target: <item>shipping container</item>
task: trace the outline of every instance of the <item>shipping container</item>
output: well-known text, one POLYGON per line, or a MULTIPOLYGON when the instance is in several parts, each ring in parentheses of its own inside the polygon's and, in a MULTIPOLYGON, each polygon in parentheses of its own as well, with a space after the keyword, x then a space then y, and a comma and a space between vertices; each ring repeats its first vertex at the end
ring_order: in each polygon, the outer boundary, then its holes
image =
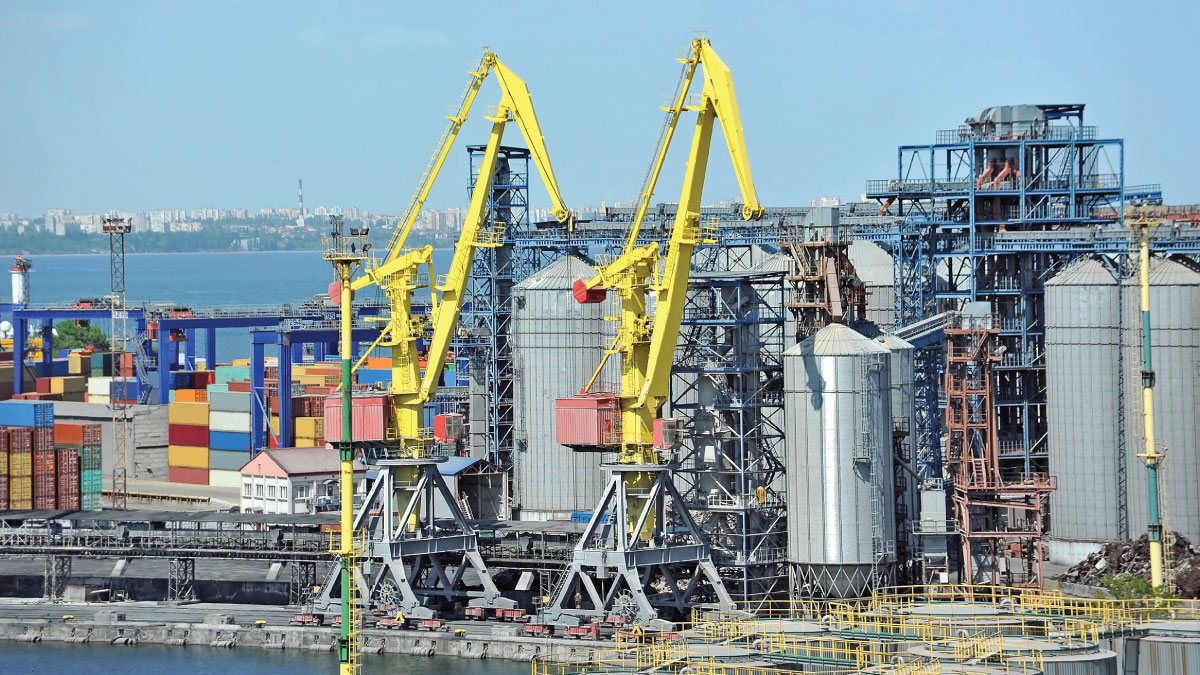
POLYGON ((82 393, 86 391, 86 378, 79 376, 64 376, 51 378, 51 393, 58 393, 62 394, 71 393, 82 393))
POLYGON ((251 390, 251 383, 248 379, 243 381, 232 381, 225 383, 229 392, 234 392, 249 393, 251 390))
POLYGON ((106 352, 104 353, 93 353, 91 356, 91 373, 93 377, 100 376, 111 376, 113 373, 113 355, 106 352))
POLYGON ((81 493, 85 496, 91 494, 99 495, 102 491, 103 479, 103 475, 101 469, 82 469, 80 473, 81 493))
POLYGON ((306 416, 294 418, 294 429, 296 437, 313 438, 324 438, 324 417, 312 417, 306 416))
MULTIPOLYGON (((352 440, 361 441, 384 441, 387 427, 388 409, 386 396, 374 396, 355 396, 353 400, 352 421, 352 440)), ((326 397, 325 402, 324 414, 325 422, 325 440, 334 442, 342 440, 341 395, 326 397)))
POLYGON ((355 372, 357 384, 370 385, 386 384, 391 382, 391 369, 378 369, 360 368, 355 372))
POLYGON ((168 466, 168 482, 201 485, 208 485, 208 469, 168 466))
POLYGON ((103 438, 103 428, 101 424, 97 423, 55 422, 55 444, 80 446, 101 445, 103 438))
POLYGON ((169 424, 168 429, 168 440, 169 444, 187 446, 207 446, 209 442, 209 430, 208 426, 194 425, 169 424))
POLYGON ((33 475, 33 495, 34 507, 40 509, 51 509, 55 508, 56 499, 57 477, 53 473, 46 475, 33 475))
POLYGON ((216 450, 249 451, 251 448, 251 435, 248 433, 217 431, 218 430, 210 430, 208 434, 208 439, 207 444, 210 449, 216 450))
POLYGON ((183 403, 177 402, 168 405, 168 421, 172 424, 178 424, 202 426, 207 426, 209 417, 209 405, 205 403, 183 403))
POLYGON ((556 399, 555 413, 556 437, 558 444, 569 446, 602 446, 617 443, 620 439, 620 406, 616 395, 595 394, 556 399))
POLYGON ((59 474, 68 473, 77 475, 80 469, 80 452, 77 447, 66 445, 56 446, 55 454, 56 454, 55 469, 59 474))
POLYGON ((81 471, 102 469, 102 446, 99 444, 81 447, 79 453, 81 471))
POLYGON ((219 411, 213 410, 209 416, 209 428, 213 431, 219 431, 241 433, 250 433, 251 417, 248 412, 237 412, 219 411))
POLYGON ((228 470, 210 469, 208 479, 211 486, 241 489, 242 483, 242 477, 239 471, 235 470, 228 470))
POLYGON ((231 392, 209 392, 209 399, 210 411, 239 412, 249 413, 251 410, 251 398, 249 393, 231 392))
POLYGON ((54 427, 37 427, 32 430, 32 449, 35 451, 53 451, 55 444, 54 427))
POLYGON ((9 507, 9 477, 4 474, 0 474, 0 510, 7 510, 9 507))
POLYGON ((215 384, 221 384, 228 383, 232 381, 248 380, 251 376, 250 371, 250 367, 248 366, 218 366, 215 370, 215 384))
POLYGON ((135 377, 122 377, 120 378, 113 378, 110 383, 110 399, 120 401, 128 401, 135 402, 138 400, 141 390, 141 385, 135 377))
POLYGON ((463 415, 456 413, 445 413, 434 416, 433 432, 435 440, 440 443, 454 442, 462 438, 464 426, 463 425, 463 415))
POLYGON ((33 488, 33 477, 28 476, 9 476, 9 485, 10 508, 16 509, 21 508, 27 509, 32 508, 33 488), (24 503, 29 505, 22 507, 15 506, 19 503, 24 503))
POLYGON ((54 475, 56 468, 56 456, 55 451, 52 447, 49 451, 43 450, 36 450, 32 452, 33 472, 35 476, 54 475))
POLYGON ((100 493, 90 494, 85 493, 80 496, 80 510, 89 511, 99 511, 102 509, 100 493))
POLYGON ((208 401, 207 391, 204 389, 178 389, 174 391, 176 402, 202 403, 208 401))
POLYGON ((35 427, 53 426, 54 420, 54 413, 53 404, 44 402, 10 401, 2 401, 0 405, 0 426, 35 427))
POLYGON ((183 467, 201 469, 209 469, 209 448, 201 446, 168 445, 168 467, 183 467))
POLYGON ((52 393, 51 387, 53 378, 49 377, 37 377, 35 383, 35 392, 30 392, 44 394, 52 393))
POLYGON ((216 470, 239 471, 251 458, 250 450, 240 451, 220 450, 210 449, 209 454, 209 468, 216 470))
POLYGON ((10 453, 27 452, 31 452, 33 448, 33 433, 32 428, 26 427, 11 427, 7 430, 8 438, 8 445, 10 453))
MULTIPOLYGON (((79 352, 72 351, 68 356, 68 372, 72 375, 84 375, 84 356, 79 352)), ((90 359, 86 370, 90 371, 90 359)))

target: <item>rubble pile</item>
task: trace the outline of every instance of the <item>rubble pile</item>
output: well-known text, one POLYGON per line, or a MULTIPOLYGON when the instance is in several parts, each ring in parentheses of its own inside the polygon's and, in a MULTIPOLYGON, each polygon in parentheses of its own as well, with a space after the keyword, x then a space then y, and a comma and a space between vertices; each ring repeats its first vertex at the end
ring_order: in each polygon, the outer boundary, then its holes
MULTIPOLYGON (((1100 587, 1102 578, 1127 574, 1149 580, 1150 572, 1148 535, 1142 535, 1139 539, 1112 543, 1107 545, 1099 552, 1092 554, 1059 577, 1062 581, 1100 587)), ((1173 536, 1171 551, 1173 559, 1174 581, 1178 594, 1185 598, 1200 598, 1200 548, 1193 546, 1187 538, 1177 532, 1173 536)))

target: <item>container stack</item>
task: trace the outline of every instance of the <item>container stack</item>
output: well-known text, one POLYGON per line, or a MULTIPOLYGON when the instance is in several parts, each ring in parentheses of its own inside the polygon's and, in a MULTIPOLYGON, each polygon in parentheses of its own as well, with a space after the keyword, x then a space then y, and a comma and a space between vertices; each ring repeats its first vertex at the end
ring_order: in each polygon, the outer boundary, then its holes
POLYGON ((210 396, 209 448, 210 484, 226 487, 241 487, 240 469, 249 461, 251 454, 250 412, 251 396, 250 392, 228 391, 211 391, 210 396))
POLYGON ((57 479, 55 471, 54 428, 53 405, 47 402, 17 401, 0 402, 0 427, 6 427, 3 432, 7 440, 6 467, 9 509, 55 509, 57 479))
POLYGON ((55 443, 59 475, 58 488, 58 509, 99 510, 102 487, 102 447, 103 427, 97 423, 56 422, 54 426, 55 443), (75 473, 74 479, 63 477, 75 473))
MULTIPOLYGON (((353 407, 351 416, 352 426, 352 438, 357 441, 384 441, 387 427, 389 405, 386 396, 379 394, 356 394, 353 398, 353 407)), ((326 442, 339 442, 342 438, 342 423, 341 419, 342 399, 341 395, 332 395, 325 398, 324 411, 324 432, 326 442)))
POLYGON ((168 481, 173 482, 205 485, 209 484, 209 452, 208 445, 210 409, 208 403, 178 402, 168 404, 168 481))

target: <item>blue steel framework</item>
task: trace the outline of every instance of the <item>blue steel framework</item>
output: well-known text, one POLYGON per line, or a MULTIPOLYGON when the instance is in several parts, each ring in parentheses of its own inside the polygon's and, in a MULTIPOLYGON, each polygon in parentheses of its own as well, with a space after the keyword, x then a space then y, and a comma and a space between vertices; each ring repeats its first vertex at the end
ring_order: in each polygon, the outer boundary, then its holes
MULTIPOLYGON (((885 242, 894 254, 897 324, 906 325, 971 301, 989 301, 1001 318, 1000 342, 1006 351, 997 369, 998 430, 1002 473, 1009 475, 1046 471, 1046 445, 1043 283, 1078 254, 1096 252, 1095 240, 1064 244, 1063 239, 1084 232, 1096 236, 1117 221, 1124 204, 1123 140, 1099 138, 1096 127, 1083 125, 1083 106, 1041 106, 1045 119, 1040 125, 968 126, 937 132, 934 144, 899 146, 896 179, 867 181, 867 197, 883 203, 880 215, 895 215, 899 226, 881 237, 879 231, 865 236, 885 242)), ((922 351, 918 356, 918 462, 924 477, 937 478, 942 474, 938 416, 940 352, 922 351)), ((1145 197, 1162 198, 1155 188, 1141 190, 1145 197)))
POLYGON ((716 272, 696 275, 688 292, 671 384, 671 414, 685 417, 684 459, 676 476, 681 491, 701 527, 712 536, 713 556, 730 593, 739 602, 752 603, 780 597, 786 592, 785 545, 786 532, 783 487, 782 355, 785 341, 783 272, 716 272))

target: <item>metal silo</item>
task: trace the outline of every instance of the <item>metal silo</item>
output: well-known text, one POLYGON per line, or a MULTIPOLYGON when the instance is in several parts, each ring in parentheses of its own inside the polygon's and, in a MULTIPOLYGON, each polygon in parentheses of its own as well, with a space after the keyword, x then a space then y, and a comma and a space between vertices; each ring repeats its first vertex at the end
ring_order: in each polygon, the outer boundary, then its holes
MULTIPOLYGON (((1200 479, 1200 458, 1196 450, 1200 432, 1200 314, 1200 272, 1180 262, 1167 259, 1152 261, 1149 276, 1151 291, 1151 336, 1156 380, 1154 389, 1156 438, 1166 449, 1167 455, 1159 472, 1160 492, 1165 530, 1178 531, 1193 541, 1200 539, 1200 492, 1195 488, 1200 479)), ((1127 417, 1126 438, 1130 535, 1135 538, 1146 531, 1148 514, 1145 465, 1137 455, 1144 443, 1141 421, 1141 340, 1138 278, 1136 274, 1122 284, 1127 417)))
POLYGON ((792 569, 792 594, 845 597, 861 595, 869 586, 888 581, 894 561, 894 495, 892 487, 890 354, 887 349, 843 325, 833 323, 784 353, 784 389, 788 522, 788 556, 792 569))
POLYGON ((1120 296, 1116 279, 1098 260, 1084 258, 1045 283, 1047 399, 1049 472, 1058 477, 1058 490, 1051 494, 1051 538, 1048 543, 1052 561, 1073 564, 1098 548, 1100 542, 1124 537, 1119 526, 1119 468, 1124 459, 1119 457, 1118 442, 1120 296), (1097 494, 1110 496, 1098 501, 1097 494))
POLYGON ((572 512, 594 509, 606 478, 598 465, 607 455, 574 452, 557 443, 554 422, 555 399, 576 394, 591 377, 612 337, 611 322, 604 321, 605 315, 614 312, 611 300, 595 304, 578 304, 572 296, 572 285, 577 279, 594 277, 596 270, 578 257, 568 256, 554 262, 514 286, 513 339, 514 375, 514 494, 520 520, 570 519, 572 512))
POLYGON ((902 457, 909 471, 896 467, 894 480, 896 514, 897 559, 903 562, 913 553, 917 551, 917 541, 911 524, 917 519, 919 508, 918 485, 916 479, 916 461, 913 449, 913 437, 916 412, 915 399, 914 345, 896 335, 886 334, 874 340, 889 350, 889 364, 891 400, 890 406, 893 434, 893 462, 902 457))
POLYGON ((885 331, 895 329, 894 294, 894 270, 891 255, 876 244, 868 241, 855 241, 850 244, 847 250, 847 254, 867 292, 867 306, 866 319, 885 331))

